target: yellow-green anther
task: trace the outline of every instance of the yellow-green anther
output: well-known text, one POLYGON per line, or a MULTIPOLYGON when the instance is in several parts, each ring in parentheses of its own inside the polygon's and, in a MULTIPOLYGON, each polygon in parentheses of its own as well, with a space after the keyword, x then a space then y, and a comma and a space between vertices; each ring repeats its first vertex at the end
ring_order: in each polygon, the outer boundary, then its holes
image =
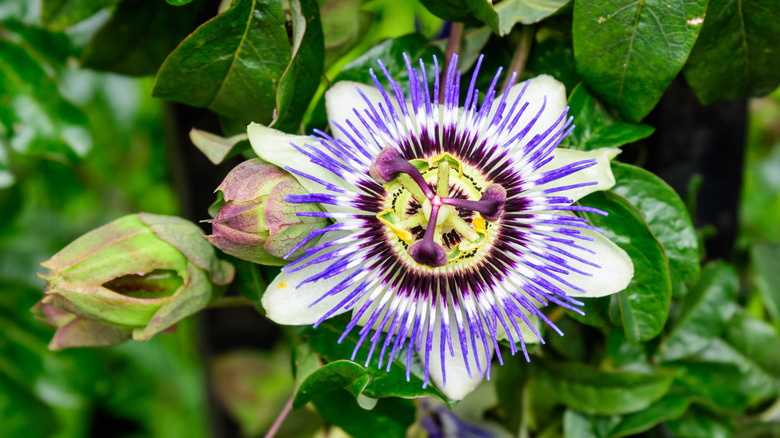
POLYGON ((441 160, 438 166, 437 183, 436 194, 443 198, 449 196, 449 180, 450 166, 447 161, 441 160))

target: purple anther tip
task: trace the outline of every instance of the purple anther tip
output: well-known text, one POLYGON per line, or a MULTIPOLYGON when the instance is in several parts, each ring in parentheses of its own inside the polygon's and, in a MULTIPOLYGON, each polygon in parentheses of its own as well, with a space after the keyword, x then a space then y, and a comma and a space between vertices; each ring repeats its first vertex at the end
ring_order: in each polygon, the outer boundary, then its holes
POLYGON ((428 266, 433 268, 446 265, 448 261, 448 257, 444 248, 436 242, 424 240, 419 240, 408 247, 408 253, 417 263, 428 266))
POLYGON ((409 164, 394 147, 388 146, 383 149, 377 156, 369 169, 369 175, 381 184, 387 184, 394 180, 398 174, 405 170, 409 164))
POLYGON ((504 205, 507 198, 506 191, 503 187, 497 184, 490 184, 484 191, 480 200, 481 202, 486 201, 492 201, 490 211, 481 212, 484 219, 491 222, 498 219, 503 211, 504 205))

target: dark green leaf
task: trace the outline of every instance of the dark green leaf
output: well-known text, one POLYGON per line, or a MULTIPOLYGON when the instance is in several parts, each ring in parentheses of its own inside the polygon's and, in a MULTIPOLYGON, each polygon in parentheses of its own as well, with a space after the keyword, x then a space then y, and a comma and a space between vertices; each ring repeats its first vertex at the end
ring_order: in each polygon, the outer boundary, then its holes
MULTIPOLYGON (((306 377, 296 389, 293 405, 294 410, 299 408, 315 398, 320 397, 341 389, 346 390, 358 401, 369 379, 362 366, 356 363, 345 360, 339 360, 328 364, 316 370, 306 377)), ((363 409, 370 409, 375 406, 376 400, 371 401, 367 400, 360 404, 363 409)))
POLYGON ((777 269, 777 261, 780 260, 780 244, 761 244, 754 245, 751 249, 751 257, 753 268, 753 279, 759 292, 761 293, 767 311, 775 321, 780 321, 780 269, 777 269))
MULTIPOLYGON (((380 370, 378 366, 378 354, 374 354, 368 367, 363 367, 371 344, 365 341, 358 350, 354 363, 349 361, 358 340, 357 330, 353 330, 341 343, 336 342, 346 327, 344 318, 328 320, 316 328, 306 329, 303 334, 307 337, 312 349, 328 363, 323 369, 334 363, 338 363, 340 368, 335 371, 340 372, 344 369, 351 368, 344 373, 355 373, 354 382, 362 378, 356 374, 359 368, 368 381, 362 389, 349 388, 353 394, 376 398, 385 397, 393 397, 414 398, 428 395, 445 403, 452 404, 450 400, 430 383, 427 388, 423 388, 423 381, 424 373, 423 366, 415 354, 412 355, 411 374, 408 383, 406 377, 406 350, 399 351, 393 359, 393 365, 388 373, 386 369, 386 361, 380 370)), ((359 380, 357 386, 364 384, 359 380)))
POLYGON ((60 95, 56 83, 25 49, 8 42, 0 41, 0 123, 4 126, 9 144, 16 153, 72 159, 86 155, 92 147, 92 137, 87 128, 87 120, 81 110, 70 103, 60 95))
POLYGON ((650 229, 664 248, 668 257, 672 286, 677 295, 684 295, 688 287, 697 283, 700 273, 699 250, 697 236, 685 205, 677 193, 661 179, 649 172, 635 166, 613 162, 612 168, 617 184, 611 189, 625 198, 641 211, 650 229))
POLYGON ((52 31, 59 32, 90 17, 103 8, 115 4, 119 0, 44 0, 42 3, 41 16, 41 21, 44 27, 52 31))
POLYGON ((592 224, 603 229, 603 234, 627 252, 634 264, 634 275, 628 287, 618 294, 621 316, 628 341, 636 344, 653 338, 661 331, 667 319, 671 297, 671 287, 668 262, 663 249, 642 218, 640 212, 622 197, 612 192, 596 192, 583 199, 582 204, 600 209, 608 213, 607 217, 594 214, 587 214, 592 224))
POLYGON ((716 100, 731 99, 765 95, 780 86, 780 11, 775 0, 710 0, 700 35, 684 71, 686 79, 700 100, 706 104, 716 100))
POLYGON ((673 394, 668 394, 642 411, 624 416, 617 425, 612 428, 610 432, 610 438, 616 438, 623 437, 640 433, 648 430, 657 424, 674 419, 678 418, 684 414, 688 408, 690 401, 681 395, 673 394))
POLYGON ((503 419, 503 423, 511 431, 517 433, 521 424, 523 415, 523 406, 526 402, 525 398, 525 394, 529 377, 529 368, 523 364, 516 364, 519 366, 513 366, 507 363, 507 366, 502 366, 494 369, 494 374, 496 392, 498 397, 498 406, 503 419))
POLYGON ((608 329, 614 325, 610 319, 609 312, 610 301, 611 297, 604 297, 594 298, 583 301, 584 305, 580 308, 584 312, 584 316, 576 312, 566 309, 566 314, 581 323, 598 328, 608 329))
POLYGON ((690 394, 705 403, 715 408, 739 412, 777 395, 778 391, 778 381, 759 367, 752 359, 745 356, 721 339, 716 339, 693 360, 668 363, 675 367, 676 382, 690 394))
POLYGON ((527 62, 527 70, 535 75, 542 74, 549 74, 553 76, 558 80, 565 84, 567 90, 572 90, 582 81, 576 70, 571 38, 556 35, 552 35, 545 38, 533 46, 527 62))
MULTIPOLYGON (((341 81, 352 81, 374 85, 369 73, 369 69, 377 69, 377 60, 381 60, 387 69, 391 77, 398 82, 403 91, 408 93, 409 89, 407 72, 403 56, 405 52, 412 60, 420 58, 429 63, 434 54, 441 59, 442 53, 438 48, 430 44, 428 40, 419 34, 409 34, 398 38, 386 40, 374 46, 362 55, 356 58, 344 66, 339 73, 331 82, 335 83, 341 81)), ((324 94, 318 101, 306 128, 307 132, 314 128, 325 129, 328 123, 327 116, 325 112, 324 94)), ((433 68, 427 68, 428 80, 433 81, 433 68)), ((379 74, 378 77, 383 85, 388 86, 383 74, 379 74)))
POLYGON ((738 311, 731 320, 726 328, 725 339, 730 345, 768 373, 780 377, 780 337, 777 332, 772 326, 761 320, 751 316, 746 311, 738 311))
POLYGON ((685 298, 680 315, 673 329, 665 339, 661 349, 663 357, 667 360, 675 360, 694 355, 709 346, 712 341, 719 336, 734 313, 738 288, 738 279, 737 274, 731 266, 723 262, 708 264, 702 272, 701 280, 693 291, 685 298))
POLYGON ((609 354, 609 359, 613 362, 616 368, 622 371, 647 372, 651 372, 655 369, 649 362, 645 344, 635 345, 631 344, 624 336, 624 331, 616 327, 612 327, 607 334, 606 344, 609 354))
POLYGON ((577 67, 587 85, 606 102, 620 111, 625 118, 631 121, 638 121, 644 118, 657 103, 665 90, 683 66, 702 26, 696 20, 704 18, 707 0, 685 0, 670 3, 660 0, 639 1, 625 0, 600 1, 594 0, 580 0, 575 2, 573 27, 574 49, 577 67))
POLYGON ((166 0, 167 2, 168 3, 172 5, 179 6, 184 5, 194 0, 166 0))
POLYGON ((278 0, 236 0, 228 10, 201 26, 178 46, 168 57, 159 70, 153 92, 154 97, 176 101, 193 106, 207 108, 222 115, 238 119, 245 124, 250 121, 270 123, 276 104, 276 92, 278 84, 292 57, 281 4, 278 0))
POLYGON ((316 0, 290 0, 292 19, 292 59, 280 79, 276 95, 276 106, 274 120, 272 124, 274 128, 291 132, 297 129, 313 95, 317 90, 323 70, 324 56, 324 49, 323 36, 318 7, 316 0))
POLYGON ((337 426, 356 438, 393 438, 405 436, 407 430, 415 420, 415 407, 411 401, 397 398, 388 398, 379 400, 375 408, 369 411, 365 411, 357 404, 352 396, 346 391, 336 391, 317 398, 313 402, 317 409, 328 422, 337 426))
POLYGON ((678 419, 669 421, 667 425, 670 431, 676 436, 682 438, 730 438, 733 437, 734 427, 728 423, 728 419, 721 415, 715 415, 707 412, 703 409, 694 407, 678 419))
POLYGON ((605 415, 624 414, 643 410, 662 397, 668 390, 672 382, 672 375, 665 373, 651 374, 624 372, 609 372, 578 363, 557 363, 545 360, 538 359, 533 361, 535 375, 544 386, 550 390, 549 395, 570 408, 589 414, 605 415))
POLYGON ((259 310, 261 310, 260 299, 268 284, 263 277, 258 266, 254 263, 249 262, 232 257, 230 257, 230 262, 235 267, 236 273, 232 286, 243 296, 252 301, 259 310))
POLYGON ((564 436, 568 438, 619 438, 644 432, 662 422, 678 418, 685 413, 690 403, 682 395, 670 394, 655 402, 645 409, 641 411, 623 416, 600 416, 588 415, 569 409, 564 413, 564 436))
POLYGON ((584 414, 575 410, 568 409, 564 412, 563 419, 563 434, 564 438, 606 438, 610 427, 618 420, 617 417, 592 416, 584 414))
POLYGON ((122 0, 113 15, 93 37, 84 49, 81 60, 84 66, 92 69, 115 72, 135 76, 154 75, 168 54, 198 25, 197 17, 205 2, 199 1, 185 7, 176 7, 159 0, 150 1, 144 0, 122 0))
POLYGON ((579 84, 571 93, 569 97, 570 114, 574 117, 573 121, 575 128, 567 138, 570 147, 583 150, 591 150, 606 147, 619 147, 625 144, 634 142, 650 135, 654 132, 654 128, 649 125, 638 123, 627 123, 614 120, 603 107, 590 93, 583 84, 579 84))

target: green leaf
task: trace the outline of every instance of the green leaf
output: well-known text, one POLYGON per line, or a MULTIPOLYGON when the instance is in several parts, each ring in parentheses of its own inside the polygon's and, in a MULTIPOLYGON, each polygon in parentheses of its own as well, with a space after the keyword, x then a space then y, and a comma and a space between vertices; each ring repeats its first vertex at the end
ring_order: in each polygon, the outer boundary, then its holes
POLYGON ((623 416, 591 416, 569 409, 564 414, 564 437, 571 438, 618 438, 642 433, 663 422, 678 418, 686 412, 690 403, 684 396, 673 394, 669 394, 641 411, 623 416))
POLYGON ((86 155, 92 147, 92 137, 87 128, 87 119, 81 110, 63 98, 59 93, 57 84, 26 50, 19 46, 5 41, 0 41, 0 93, 3 103, 0 107, 0 136, 6 137, 11 147, 18 154, 43 156, 59 159, 74 159, 86 155))
POLYGON ((674 435, 681 438, 731 438, 733 435, 734 427, 728 423, 728 419, 721 415, 717 415, 706 412, 705 410, 694 406, 679 419, 668 421, 667 426, 674 435))
POLYGON ((780 337, 777 332, 772 326, 761 320, 751 316, 746 311, 738 311, 728 324, 724 338, 732 346, 769 374, 780 377, 780 337))
POLYGON ((568 100, 570 109, 569 114, 574 117, 573 123, 576 127, 567 138, 570 147, 583 150, 591 150, 606 147, 619 147, 625 144, 634 142, 647 137, 654 132, 654 128, 649 125, 638 123, 627 123, 614 120, 603 107, 590 93, 583 84, 579 84, 571 93, 568 100))
POLYGON ((748 407, 755 406, 777 395, 779 385, 776 377, 767 373, 752 360, 721 339, 716 339, 693 360, 667 363, 675 368, 676 383, 700 401, 717 409, 723 409, 741 413, 748 407))
POLYGON ((179 6, 187 4, 193 1, 194 0, 166 0, 166 2, 172 5, 179 6))
POLYGON ((718 100, 731 99, 765 95, 780 86, 780 15, 777 3, 772 0, 710 0, 700 35, 692 52, 684 70, 685 77, 700 100, 705 104, 718 100))
POLYGON ((83 66, 91 69, 114 72, 134 76, 154 75, 167 56, 198 24, 198 16, 204 4, 203 0, 184 7, 176 7, 159 0, 150 1, 144 0, 123 0, 108 21, 97 31, 82 52, 81 61, 83 66))
POLYGON ((296 389, 293 405, 293 409, 298 409, 315 398, 329 394, 340 389, 346 389, 360 405, 364 409, 372 409, 375 405, 376 399, 366 400, 365 396, 361 402, 360 398, 369 379, 362 366, 356 363, 344 359, 326 364, 306 377, 296 389))
POLYGON ((685 205, 677 193, 661 179, 649 172, 635 166, 613 162, 612 169, 617 184, 611 190, 624 197, 641 211, 650 229, 664 248, 669 261, 669 266, 673 289, 676 296, 684 295, 688 287, 697 283, 700 273, 700 267, 698 241, 695 230, 685 205))
POLYGON ((323 36, 318 7, 316 0, 290 0, 292 19, 292 59, 280 79, 276 95, 276 103, 275 116, 272 126, 277 129, 291 132, 297 129, 313 95, 317 89, 323 72, 324 58, 324 47, 323 36))
POLYGON ((369 30, 369 26, 373 18, 371 14, 361 9, 362 0, 328 0, 322 2, 320 8, 324 40, 325 54, 324 64, 329 66, 359 43, 369 30))
MULTIPOLYGON (((527 66, 526 70, 534 75, 545 74, 551 75, 564 84, 567 90, 574 90, 581 81, 580 77, 576 70, 574 59, 574 54, 571 38, 555 34, 546 37, 537 43, 533 45, 527 62, 527 66)), ((540 38, 541 32, 536 34, 536 38, 540 38)))
POLYGON ((291 52, 281 3, 277 0, 236 0, 228 10, 202 25, 186 39, 169 55, 158 72, 152 96, 210 109, 219 114, 238 119, 245 125, 250 121, 267 124, 271 120, 276 104, 277 86, 291 59, 291 52))
POLYGON ((229 257, 230 262, 233 264, 236 270, 236 275, 232 285, 240 294, 250 300, 260 312, 262 310, 260 299, 267 286, 267 284, 257 264, 253 263, 233 257, 229 257))
POLYGON ((615 369, 622 371, 645 372, 654 372, 654 366, 650 364, 648 360, 647 347, 645 344, 633 345, 625 338, 623 329, 616 327, 612 327, 607 334, 606 344, 609 359, 614 365, 615 369))
POLYGON ((609 309, 611 297, 608 296, 604 297, 594 298, 582 301, 584 304, 581 308, 585 315, 567 309, 565 310, 567 315, 579 322, 590 326, 604 329, 608 329, 614 325, 610 319, 609 313, 609 309))
POLYGON ((486 0, 476 0, 473 15, 489 26, 496 33, 501 36, 507 35, 517 23, 528 25, 536 23, 557 12, 567 4, 570 0, 504 0, 499 2, 493 3, 486 0))
POLYGON ((683 301, 682 309, 674 327, 664 341, 661 348, 661 353, 665 360, 676 360, 694 355, 709 346, 712 341, 720 335, 733 315, 736 308, 736 300, 738 289, 738 279, 736 271, 729 265, 723 262, 716 262, 706 266, 702 273, 701 280, 694 290, 683 301))
MULTIPOLYGON (((381 60, 392 78, 397 81, 402 90, 408 95, 409 90, 408 77, 403 55, 405 52, 412 60, 420 58, 428 62, 435 55, 442 59, 442 52, 420 34, 409 34, 398 38, 386 40, 376 45, 344 66, 339 73, 331 82, 336 83, 340 81, 352 81, 374 85, 369 73, 369 69, 378 69, 377 60, 381 60)), ((324 93, 317 102, 306 128, 307 133, 313 128, 326 129, 328 122, 325 107, 324 93)), ((434 73, 432 68, 426 68, 428 80, 432 82, 434 73)), ((377 74, 378 78, 383 85, 387 87, 387 82, 383 74, 377 74)))
MULTIPOLYGON (((388 373, 386 369, 386 361, 380 370, 378 366, 378 354, 374 354, 367 368, 363 366, 371 344, 364 342, 359 349, 354 362, 349 360, 359 338, 355 330, 339 344, 338 339, 345 330, 346 322, 344 318, 337 318, 326 321, 318 327, 305 329, 302 335, 307 338, 311 349, 324 359, 328 363, 316 370, 311 370, 312 380, 306 379, 306 388, 316 388, 319 394, 349 386, 348 390, 366 407, 370 402, 368 398, 394 397, 411 398, 430 396, 448 404, 453 403, 430 383, 427 388, 423 388, 424 369, 414 353, 412 356, 411 375, 408 383, 406 377, 406 350, 399 351, 393 359, 393 365, 388 373)), ((302 389, 304 380, 300 382, 302 389)))
POLYGON ((753 280, 762 297, 767 311, 775 321, 780 321, 780 270, 777 269, 777 260, 780 260, 780 244, 775 243, 771 244, 760 243, 755 245, 751 248, 751 258, 753 270, 753 280))
POLYGON ((573 37, 577 69, 589 87, 604 101, 617 109, 628 121, 638 121, 645 117, 660 99, 664 91, 684 65, 701 28, 696 20, 704 17, 707 0, 682 0, 678 2, 621 0, 600 1, 596 0, 577 0, 574 6, 573 37))
POLYGON ((618 438, 641 433, 648 430, 657 424, 678 418, 684 414, 690 405, 690 401, 686 398, 680 395, 674 394, 668 394, 647 408, 639 412, 624 416, 618 424, 611 429, 610 434, 610 438, 618 438))
POLYGON ((668 373, 647 374, 643 373, 604 371, 581 363, 558 363, 546 360, 538 359, 532 361, 534 376, 549 389, 549 396, 554 397, 569 408, 590 414, 603 415, 625 414, 639 411, 648 408, 654 402, 660 399, 668 390, 674 377, 668 373))
POLYGON ((604 235, 628 253, 634 264, 634 276, 626 289, 618 294, 621 315, 627 339, 634 344, 654 338, 661 330, 667 320, 671 298, 671 287, 668 261, 662 247, 643 220, 639 211, 622 197, 612 192, 596 192, 583 199, 581 204, 600 209, 608 213, 607 217, 591 213, 587 214, 592 225, 602 228, 604 235))
POLYGON ((43 0, 41 7, 41 23, 47 29, 55 32, 59 32, 90 17, 103 8, 115 4, 119 0, 43 0))
POLYGON ((397 398, 388 398, 379 400, 375 408, 369 411, 364 410, 356 404, 351 395, 346 391, 337 391, 317 398, 313 402, 317 409, 328 422, 337 426, 356 438, 393 438, 405 436, 409 428, 415 420, 415 406, 411 401, 397 398))

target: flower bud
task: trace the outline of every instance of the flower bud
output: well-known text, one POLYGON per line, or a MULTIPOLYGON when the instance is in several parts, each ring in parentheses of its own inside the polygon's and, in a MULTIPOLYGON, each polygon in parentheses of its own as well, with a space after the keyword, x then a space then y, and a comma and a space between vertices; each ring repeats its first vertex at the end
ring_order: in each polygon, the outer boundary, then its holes
POLYGON ((131 337, 137 340, 146 340, 205 307, 220 295, 232 280, 234 273, 232 265, 216 258, 214 249, 202 240, 198 226, 180 218, 140 213, 120 218, 80 237, 41 265, 50 272, 41 275, 47 282, 44 299, 36 307, 44 320, 59 327, 50 347, 56 349, 78 346, 104 346, 119 343, 131 337))
POLYGON ((204 237, 212 244, 226 253, 245 260, 264 265, 283 265, 287 263, 283 258, 309 235, 309 231, 321 228, 327 225, 327 219, 316 217, 299 217, 296 213, 320 211, 314 204, 301 204, 291 203, 285 200, 286 195, 303 195, 307 194, 304 188, 286 171, 257 159, 252 159, 239 164, 227 176, 217 189, 223 193, 224 203, 212 221, 213 234, 204 237))

